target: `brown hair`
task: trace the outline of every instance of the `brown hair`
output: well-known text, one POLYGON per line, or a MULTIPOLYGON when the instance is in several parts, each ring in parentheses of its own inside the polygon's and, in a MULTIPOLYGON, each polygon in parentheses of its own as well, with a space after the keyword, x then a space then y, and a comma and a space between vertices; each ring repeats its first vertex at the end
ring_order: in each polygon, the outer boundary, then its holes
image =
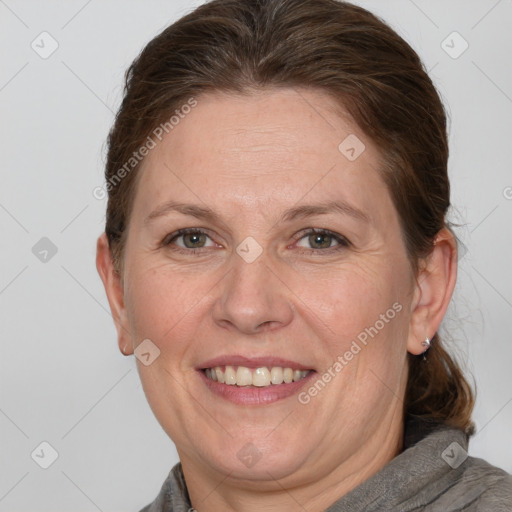
MULTIPOLYGON (((400 217, 402 231, 412 268, 417 271, 420 260, 431 252, 436 234, 446 225, 445 217, 450 204, 450 189, 447 171, 448 149, 445 112, 438 94, 415 51, 383 21, 362 8, 336 0, 214 0, 199 7, 167 28, 147 45, 127 70, 123 101, 108 139, 108 150, 105 175, 109 194, 105 229, 116 270, 122 273, 123 250, 137 179, 138 160, 132 160, 163 122, 167 132, 171 129, 170 116, 200 94, 217 91, 247 94, 256 89, 275 87, 311 87, 332 95, 380 149, 383 156, 382 173, 400 217)), ((437 333, 429 350, 427 363, 420 357, 409 354, 409 375, 403 412, 410 415, 433 419, 472 433, 471 413, 474 403, 473 393, 456 361, 446 352, 437 333)))

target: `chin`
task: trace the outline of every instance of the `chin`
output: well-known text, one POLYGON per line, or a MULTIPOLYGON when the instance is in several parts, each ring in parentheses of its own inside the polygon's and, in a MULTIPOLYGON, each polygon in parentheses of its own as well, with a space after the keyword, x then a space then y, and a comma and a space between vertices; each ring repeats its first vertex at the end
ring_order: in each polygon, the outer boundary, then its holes
POLYGON ((272 481, 286 478, 298 472, 304 466, 309 448, 304 442, 305 435, 301 436, 302 442, 297 442, 296 436, 291 436, 285 432, 277 433, 269 433, 258 436, 245 435, 232 438, 226 435, 223 440, 208 448, 208 452, 198 456, 203 460, 207 462, 215 472, 246 482, 249 487, 250 482, 272 481))

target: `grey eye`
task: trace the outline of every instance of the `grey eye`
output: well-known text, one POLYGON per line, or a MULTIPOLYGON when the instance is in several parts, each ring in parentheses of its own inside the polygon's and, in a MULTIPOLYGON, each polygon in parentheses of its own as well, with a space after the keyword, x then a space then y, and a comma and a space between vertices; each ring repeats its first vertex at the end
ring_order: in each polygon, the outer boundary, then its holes
POLYGON ((200 248, 205 246, 208 237, 204 233, 196 232, 192 232, 194 233, 189 233, 182 235, 178 238, 182 238, 184 243, 184 247, 193 249, 194 248, 200 248))
POLYGON ((333 240, 332 236, 328 234, 319 233, 315 233, 308 236, 308 240, 312 248, 319 249, 326 248, 330 247, 333 240))

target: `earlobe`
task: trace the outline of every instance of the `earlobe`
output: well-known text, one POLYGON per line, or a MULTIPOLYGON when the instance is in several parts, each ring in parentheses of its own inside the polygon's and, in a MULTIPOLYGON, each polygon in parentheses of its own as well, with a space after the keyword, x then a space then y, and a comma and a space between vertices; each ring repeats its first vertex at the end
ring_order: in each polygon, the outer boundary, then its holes
POLYGON ((452 296, 455 285, 457 273, 457 248, 454 236, 447 228, 443 228, 436 237, 434 247, 430 255, 425 259, 424 264, 417 276, 413 301, 411 319, 407 349, 411 354, 418 355, 426 351, 424 343, 427 337, 430 341, 437 331, 445 314, 452 296))
POLYGON ((97 244, 96 267, 103 283, 108 300, 112 316, 116 327, 118 338, 118 345, 121 351, 125 355, 129 355, 133 354, 133 348, 129 331, 129 327, 124 300, 124 293, 121 278, 114 268, 112 257, 107 237, 104 232, 98 239, 97 244))

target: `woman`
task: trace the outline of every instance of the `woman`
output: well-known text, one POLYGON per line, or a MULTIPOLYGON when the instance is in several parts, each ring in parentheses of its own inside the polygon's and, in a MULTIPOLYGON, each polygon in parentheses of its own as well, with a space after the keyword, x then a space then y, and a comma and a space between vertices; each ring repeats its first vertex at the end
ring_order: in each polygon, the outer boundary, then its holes
POLYGON ((413 49, 384 23, 362 8, 333 0, 213 0, 180 19, 150 42, 128 70, 124 99, 109 138, 106 178, 109 195, 105 233, 98 239, 97 264, 117 327, 119 347, 124 354, 135 354, 145 394, 158 421, 176 446, 180 459, 147 512, 286 510, 331 511, 512 510, 512 479, 507 473, 467 454, 467 442, 472 432, 473 394, 458 365, 445 350, 437 333, 456 282, 457 245, 444 217, 450 204, 447 166, 446 116, 437 93, 413 49))

